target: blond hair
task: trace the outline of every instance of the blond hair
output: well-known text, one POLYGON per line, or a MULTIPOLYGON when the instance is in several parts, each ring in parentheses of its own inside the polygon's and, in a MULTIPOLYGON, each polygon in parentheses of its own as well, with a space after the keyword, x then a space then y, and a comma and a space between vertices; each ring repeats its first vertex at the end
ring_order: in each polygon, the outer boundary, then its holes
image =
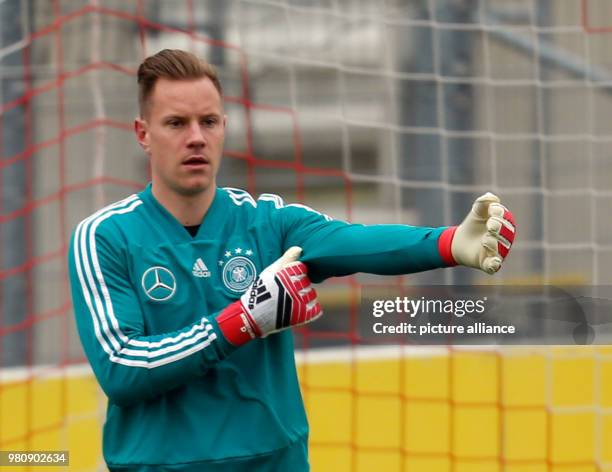
POLYGON ((204 78, 209 78, 219 93, 221 97, 223 96, 222 87, 216 70, 212 65, 195 55, 186 51, 175 49, 166 49, 146 58, 140 65, 137 72, 137 81, 139 89, 139 105, 140 115, 143 116, 149 104, 149 100, 156 83, 159 78, 165 78, 171 80, 188 80, 204 78))

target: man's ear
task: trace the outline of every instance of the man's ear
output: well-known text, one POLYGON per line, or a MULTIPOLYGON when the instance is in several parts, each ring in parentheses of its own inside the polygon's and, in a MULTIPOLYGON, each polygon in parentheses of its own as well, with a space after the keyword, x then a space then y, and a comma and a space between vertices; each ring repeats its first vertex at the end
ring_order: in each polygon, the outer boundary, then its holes
POLYGON ((137 140, 139 144, 148 155, 149 153, 149 142, 148 123, 143 119, 139 117, 134 120, 134 130, 137 140))

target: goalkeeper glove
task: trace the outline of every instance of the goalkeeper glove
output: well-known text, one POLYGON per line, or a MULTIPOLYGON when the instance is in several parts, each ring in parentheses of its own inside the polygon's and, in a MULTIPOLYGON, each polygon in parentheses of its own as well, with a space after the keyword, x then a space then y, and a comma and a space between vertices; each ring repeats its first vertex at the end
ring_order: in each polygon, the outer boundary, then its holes
POLYGON ((240 299, 226 307, 216 319, 219 327, 226 339, 235 346, 240 346, 257 337, 263 337, 290 327, 309 323, 322 315, 322 310, 318 301, 316 292, 307 275, 307 266, 297 260, 303 250, 298 247, 291 247, 277 260, 265 269, 261 273, 240 299))
POLYGON ((438 244, 441 256, 448 265, 462 265, 479 269, 489 274, 497 272, 501 267, 503 261, 511 249, 515 236, 515 224, 513 214, 500 203, 500 199, 494 194, 488 192, 476 199, 470 212, 462 223, 458 226, 448 228, 441 234, 438 244))

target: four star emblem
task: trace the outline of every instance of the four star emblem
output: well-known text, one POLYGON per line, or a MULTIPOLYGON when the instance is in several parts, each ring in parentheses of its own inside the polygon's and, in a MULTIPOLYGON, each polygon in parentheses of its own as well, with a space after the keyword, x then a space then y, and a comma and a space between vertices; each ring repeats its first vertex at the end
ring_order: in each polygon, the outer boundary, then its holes
MULTIPOLYGON (((251 256, 255 253, 254 252, 253 250, 249 249, 244 250, 244 249, 240 247, 236 247, 235 249, 231 250, 226 250, 224 253, 224 258, 230 258, 235 255, 240 255, 251 256)), ((224 260, 219 260, 218 262, 218 266, 220 267, 224 265, 226 261, 224 260)))

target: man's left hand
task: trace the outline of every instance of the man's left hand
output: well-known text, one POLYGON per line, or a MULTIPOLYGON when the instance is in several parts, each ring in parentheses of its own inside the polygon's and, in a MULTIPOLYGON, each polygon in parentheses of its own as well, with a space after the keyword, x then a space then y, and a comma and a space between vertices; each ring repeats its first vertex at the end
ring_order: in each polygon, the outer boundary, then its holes
POLYGON ((512 213, 502 204, 497 196, 489 192, 476 199, 469 214, 459 226, 447 228, 440 237, 439 242, 440 253, 449 266, 457 264, 480 269, 489 274, 493 274, 500 269, 512 246, 516 232, 515 222, 512 213))

